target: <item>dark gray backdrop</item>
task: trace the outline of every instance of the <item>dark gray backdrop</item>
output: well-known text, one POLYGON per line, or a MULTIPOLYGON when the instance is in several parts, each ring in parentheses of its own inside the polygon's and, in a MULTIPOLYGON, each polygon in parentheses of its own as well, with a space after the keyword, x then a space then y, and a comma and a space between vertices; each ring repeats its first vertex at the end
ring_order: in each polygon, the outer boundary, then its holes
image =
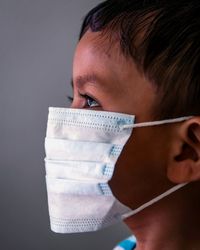
POLYGON ((28 250, 60 250, 64 249, 71 250, 111 250, 116 243, 130 234, 126 226, 121 224, 93 233, 66 235, 56 234, 50 231, 45 180, 44 160, 44 140, 46 129, 48 106, 69 107, 66 95, 71 93, 69 82, 71 76, 73 55, 82 19, 86 12, 100 1, 94 0, 0 0, 0 196, 0 249, 5 250, 15 249, 28 250))

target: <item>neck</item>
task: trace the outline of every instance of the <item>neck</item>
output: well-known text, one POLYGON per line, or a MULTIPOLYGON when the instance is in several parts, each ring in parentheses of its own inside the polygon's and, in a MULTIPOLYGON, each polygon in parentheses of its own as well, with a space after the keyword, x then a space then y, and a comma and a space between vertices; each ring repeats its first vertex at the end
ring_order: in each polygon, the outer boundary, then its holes
POLYGON ((191 183, 167 197, 142 211, 141 212, 126 219, 124 221, 132 231, 135 236, 136 236, 138 244, 137 245, 137 250, 161 250, 184 250, 193 249, 195 250, 200 249, 200 243, 199 239, 200 233, 200 218, 199 214, 200 208, 199 192, 200 188, 200 181, 195 183, 191 183))

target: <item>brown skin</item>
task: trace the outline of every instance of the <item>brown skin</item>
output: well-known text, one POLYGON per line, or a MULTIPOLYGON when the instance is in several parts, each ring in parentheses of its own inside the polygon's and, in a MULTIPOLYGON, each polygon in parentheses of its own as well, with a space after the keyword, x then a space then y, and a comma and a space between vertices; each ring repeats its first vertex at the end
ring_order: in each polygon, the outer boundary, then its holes
MULTIPOLYGON (((190 182, 189 184, 167 197, 137 214, 126 219, 125 222, 133 232, 138 240, 137 250, 155 250, 159 249, 166 250, 200 250, 200 201, 199 197, 200 185, 200 117, 194 117, 184 122, 134 129, 130 138, 118 160, 113 177, 109 183, 112 190, 117 199, 126 205, 134 209, 179 183, 190 182)), ((155 87, 142 73, 138 71, 132 59, 125 58, 121 53, 117 44, 114 44, 110 47, 107 39, 102 39, 101 32, 95 33, 87 31, 78 44, 75 53, 73 69, 74 93, 74 99, 71 108, 83 108, 133 114, 136 116, 136 123, 148 121, 153 121, 153 116, 154 108, 158 99, 158 93, 155 87), (93 79, 88 80, 85 84, 80 84, 79 77, 88 74, 92 74, 97 76, 99 83, 95 83, 93 79), (85 98, 81 97, 78 93, 85 94, 95 99, 98 103, 93 102, 94 107, 89 107, 85 98)))

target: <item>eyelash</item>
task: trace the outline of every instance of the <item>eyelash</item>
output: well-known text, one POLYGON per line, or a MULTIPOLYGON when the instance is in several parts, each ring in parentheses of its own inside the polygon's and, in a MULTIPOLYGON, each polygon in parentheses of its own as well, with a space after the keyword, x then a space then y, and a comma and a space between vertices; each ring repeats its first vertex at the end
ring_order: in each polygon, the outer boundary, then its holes
MULTIPOLYGON (((100 104, 93 98, 85 94, 81 94, 79 93, 80 96, 85 99, 88 106, 90 107, 90 104, 89 106, 87 100, 90 100, 91 102, 91 100, 97 103, 98 105, 96 106, 100 106, 100 104)), ((67 97, 71 104, 73 102, 74 98, 71 96, 67 96, 67 97)))
POLYGON ((71 96, 67 96, 68 101, 71 103, 72 103, 74 98, 71 96))

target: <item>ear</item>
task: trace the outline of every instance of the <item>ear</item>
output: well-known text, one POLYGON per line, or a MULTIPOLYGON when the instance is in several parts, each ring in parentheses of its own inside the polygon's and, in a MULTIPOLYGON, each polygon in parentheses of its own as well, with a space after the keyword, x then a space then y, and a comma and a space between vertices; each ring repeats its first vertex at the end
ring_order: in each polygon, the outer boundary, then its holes
POLYGON ((192 182, 190 181, 200 180, 200 117, 196 116, 191 118, 188 120, 176 125, 172 128, 173 130, 172 134, 173 134, 170 148, 169 161, 167 165, 167 175, 170 181, 177 183, 192 182))

